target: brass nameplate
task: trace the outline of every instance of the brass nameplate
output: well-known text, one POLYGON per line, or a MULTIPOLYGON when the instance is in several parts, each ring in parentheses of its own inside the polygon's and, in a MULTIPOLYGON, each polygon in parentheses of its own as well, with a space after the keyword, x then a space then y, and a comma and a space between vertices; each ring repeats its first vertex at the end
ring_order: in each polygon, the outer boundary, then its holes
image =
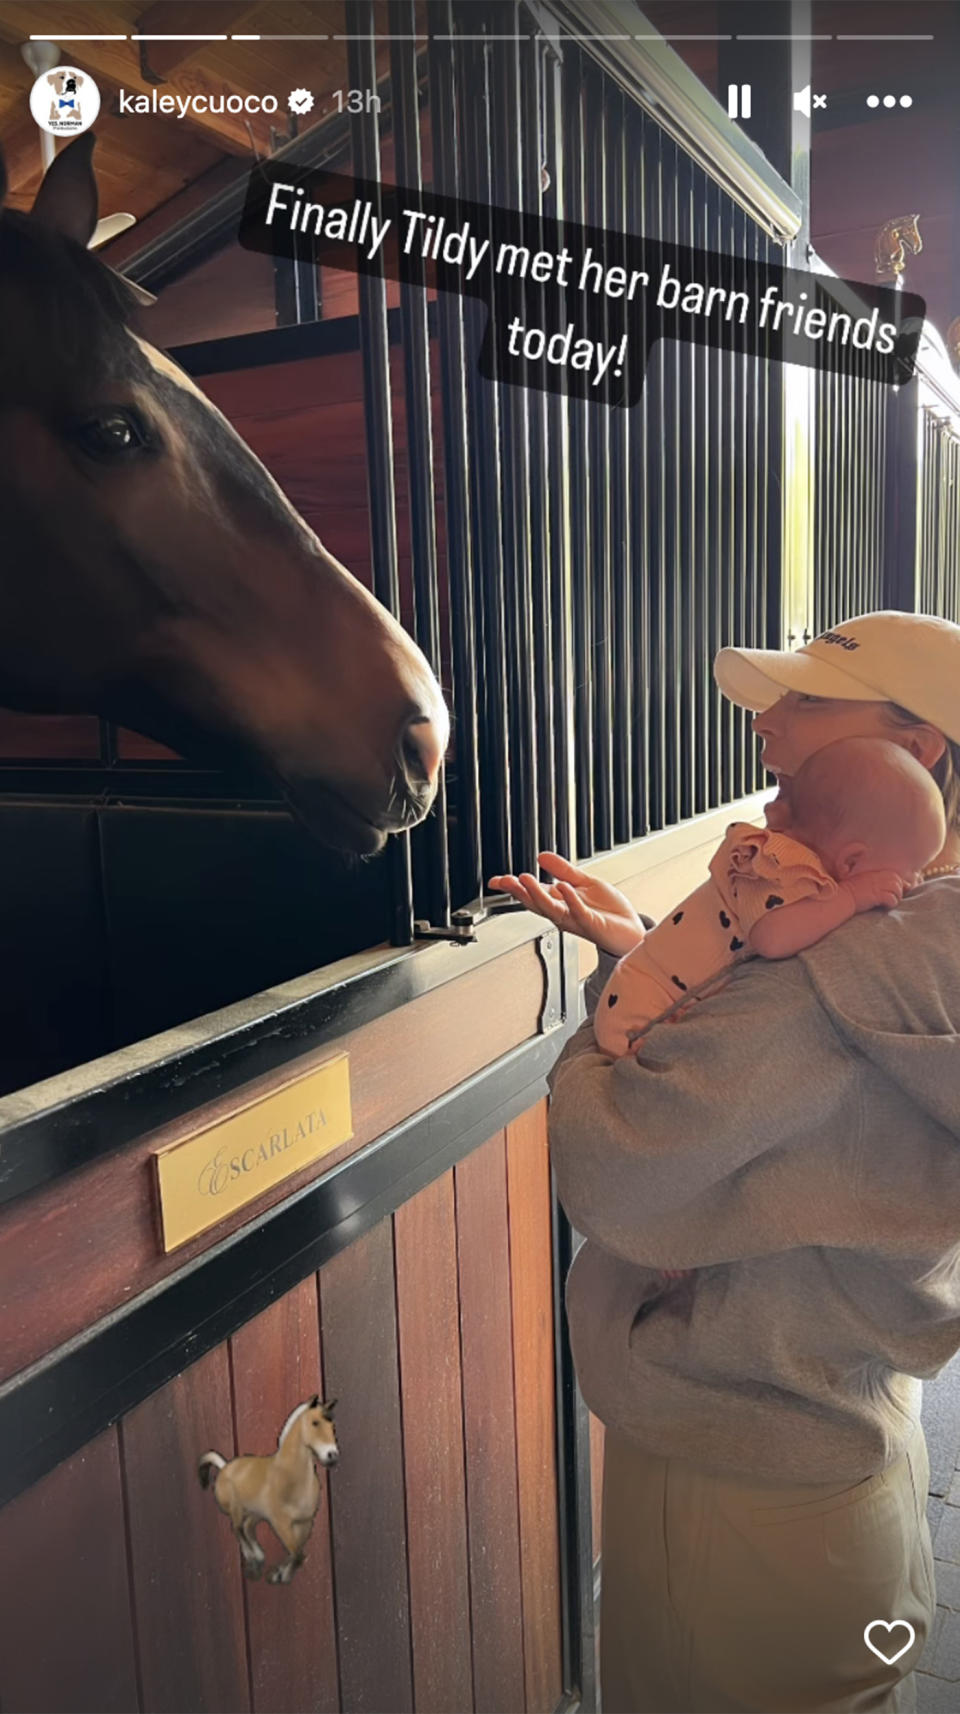
POLYGON ((217 1223, 267 1190, 316 1161, 353 1136, 351 1113, 348 1054, 341 1053, 306 1075, 253 1102, 200 1131, 156 1151, 155 1155, 164 1251, 169 1252, 217 1223))

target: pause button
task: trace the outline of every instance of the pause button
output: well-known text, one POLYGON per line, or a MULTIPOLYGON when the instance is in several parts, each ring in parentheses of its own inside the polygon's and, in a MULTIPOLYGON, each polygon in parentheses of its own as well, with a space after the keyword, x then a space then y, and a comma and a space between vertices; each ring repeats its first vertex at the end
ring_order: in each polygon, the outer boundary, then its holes
POLYGON ((751 85, 747 83, 739 85, 732 83, 728 85, 727 100, 727 108, 728 116, 734 119, 740 118, 747 119, 751 118, 751 85))

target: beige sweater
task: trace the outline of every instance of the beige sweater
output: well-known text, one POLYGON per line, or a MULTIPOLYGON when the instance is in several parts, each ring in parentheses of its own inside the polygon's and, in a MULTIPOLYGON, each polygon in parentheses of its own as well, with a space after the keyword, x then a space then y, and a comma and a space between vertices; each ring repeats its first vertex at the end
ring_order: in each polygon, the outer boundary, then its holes
POLYGON ((752 961, 736 969, 728 986, 675 1023, 655 1025, 634 1056, 612 1061, 597 1048, 589 1017, 616 960, 604 953, 586 988, 587 1020, 565 1046, 551 1074, 550 1149, 561 1203, 585 1241, 570 1267, 565 1295, 575 1365, 585 1401, 598 1417, 654 1452, 684 1458, 719 1471, 788 1482, 859 1480, 896 1459, 920 1410, 920 1377, 934 1377, 960 1344, 960 877, 925 882, 895 910, 863 913, 802 954, 781 962, 752 961), (696 1269, 696 1274, 653 1303, 663 1267, 696 1269))

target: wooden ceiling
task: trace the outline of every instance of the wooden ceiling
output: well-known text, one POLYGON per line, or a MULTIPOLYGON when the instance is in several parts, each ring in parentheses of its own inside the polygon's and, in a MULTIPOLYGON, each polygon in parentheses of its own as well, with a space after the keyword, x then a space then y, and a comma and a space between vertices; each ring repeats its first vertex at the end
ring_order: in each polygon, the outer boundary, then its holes
MULTIPOLYGON (((312 113, 295 121, 299 135, 337 110, 332 92, 348 86, 347 49, 343 7, 338 0, 161 0, 147 6, 135 0, 93 0, 65 5, 56 0, 2 0, 0 7, 0 136, 8 168, 11 207, 29 208, 41 180, 39 134, 26 102, 34 78, 20 54, 21 45, 42 28, 45 38, 63 47, 63 60, 94 76, 101 96, 96 159, 103 215, 124 209, 142 219, 209 174, 211 192, 227 166, 250 163, 255 152, 265 157, 294 132, 286 101, 291 88, 308 87, 316 98, 312 113), (157 114, 119 114, 119 90, 129 95, 276 95, 279 109, 274 115, 191 112, 184 118, 157 114), (76 35, 172 36, 177 33, 226 35, 223 41, 66 41, 76 35), (229 39, 239 34, 276 38, 248 41, 229 39), (308 42, 293 40, 297 36, 328 37, 308 42)), ((376 31, 388 32, 386 0, 377 0, 376 31)), ((389 46, 381 43, 377 51, 378 78, 388 72, 389 46)))

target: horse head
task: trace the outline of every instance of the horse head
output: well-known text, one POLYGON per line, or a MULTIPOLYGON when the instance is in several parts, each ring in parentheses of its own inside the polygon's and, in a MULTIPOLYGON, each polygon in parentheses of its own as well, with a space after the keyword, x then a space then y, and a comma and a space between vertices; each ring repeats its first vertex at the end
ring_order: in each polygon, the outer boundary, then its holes
MULTIPOLYGON (((325 844, 360 855, 381 850, 388 835, 422 821, 434 801, 450 726, 442 692, 426 659, 401 626, 323 546, 232 426, 182 370, 133 330, 139 292, 86 248, 98 216, 90 132, 56 156, 29 214, 0 211, 0 502, 5 528, 0 703, 23 710, 99 714, 215 765, 254 760, 278 781, 292 809, 325 844)), ((6 182, 0 162, 0 210, 6 182)))
POLYGON ((323 1465, 334 1465, 340 1459, 335 1427, 332 1418, 333 1403, 327 1407, 320 1403, 318 1394, 305 1406, 296 1421, 301 1440, 323 1465))

